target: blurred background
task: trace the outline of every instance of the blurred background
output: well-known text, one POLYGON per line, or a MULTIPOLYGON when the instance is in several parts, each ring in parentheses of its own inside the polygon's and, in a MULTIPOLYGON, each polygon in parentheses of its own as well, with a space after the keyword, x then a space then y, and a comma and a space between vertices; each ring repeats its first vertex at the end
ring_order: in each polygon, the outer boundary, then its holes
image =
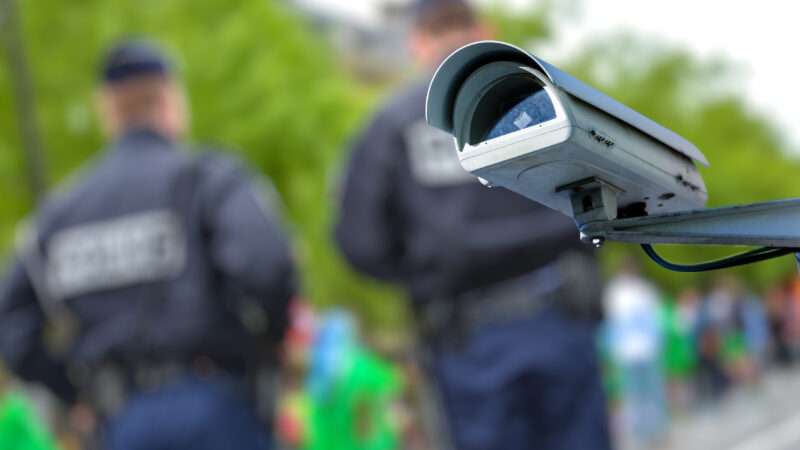
MULTIPOLYGON (((334 199, 349 140, 390 91, 416 73, 404 47, 410 14, 407 1, 395 0, 98 1, 66 2, 0 0, 0 255, 11 254, 16 226, 38 203, 102 149, 103 139, 94 110, 94 90, 100 55, 110 43, 125 35, 146 35, 164 44, 178 59, 192 105, 192 141, 231 149, 274 180, 283 198, 303 272, 303 293, 311 307, 297 312, 292 344, 298 353, 295 369, 287 376, 279 425, 286 448, 302 448, 303 432, 316 424, 303 412, 313 395, 303 382, 310 338, 331 322, 353 324, 377 376, 372 394, 391 397, 391 406, 372 413, 387 421, 388 448, 436 448, 424 383, 408 355, 415 344, 408 311, 400 292, 357 276, 348 269, 330 242, 334 199)), ((712 206, 800 196, 800 126, 800 98, 795 92, 800 65, 790 54, 796 27, 785 3, 765 0, 756 9, 741 2, 702 2, 679 0, 667 3, 587 0, 551 1, 479 1, 477 5, 501 40, 520 45, 686 137, 706 153, 712 167, 703 169, 712 206)), ((794 364, 800 353, 800 281, 794 261, 788 258, 713 275, 676 274, 661 270, 624 246, 609 245, 601 252, 609 284, 607 321, 597 340, 604 356, 607 386, 620 448, 800 448, 800 371, 794 364), (645 427, 629 414, 620 374, 626 368, 627 314, 632 309, 650 314, 649 338, 653 344, 645 356, 664 381, 647 387, 645 403, 664 410, 645 427), (648 292, 631 300, 630 280, 648 284, 648 292)), ((664 254, 679 261, 695 261, 724 255, 724 249, 666 247, 664 254)), ((19 413, 16 394, 9 394, 8 409, 19 413)))

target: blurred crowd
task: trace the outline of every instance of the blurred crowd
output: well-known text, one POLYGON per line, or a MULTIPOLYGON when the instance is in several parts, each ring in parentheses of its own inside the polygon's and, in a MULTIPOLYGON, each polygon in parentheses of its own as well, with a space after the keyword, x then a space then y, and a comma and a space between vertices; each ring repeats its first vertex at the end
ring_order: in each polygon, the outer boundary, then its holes
MULTIPOLYGON (((800 278, 795 277, 759 292, 750 289, 735 276, 722 274, 703 288, 687 287, 672 296, 641 274, 635 262, 630 260, 607 284, 605 298, 606 320, 597 334, 605 368, 605 382, 619 440, 633 440, 635 448, 657 448, 667 440, 671 418, 718 406, 725 397, 738 390, 757 389, 766 372, 790 367, 800 359, 800 278)), ((278 431, 284 449, 317 448, 393 448, 422 449, 435 448, 435 438, 419 419, 430 414, 429 407, 416 391, 425 389, 425 381, 413 359, 398 351, 376 350, 359 338, 354 326, 354 319, 342 311, 317 316, 309 307, 297 305, 287 347, 287 356, 291 368, 283 380, 285 392, 279 410, 278 431), (357 429, 364 432, 346 444, 339 433, 336 442, 312 444, 315 435, 324 436, 322 418, 332 427, 331 416, 319 408, 339 411, 341 429, 357 429), (360 371, 372 374, 372 383, 353 383, 361 392, 347 391, 348 382, 360 371), (326 361, 351 365, 349 369, 324 368, 326 361)))
POLYGON ((425 382, 412 358, 400 350, 369 342, 360 335, 354 315, 340 309, 318 314, 306 304, 294 303, 292 310, 292 324, 288 333, 285 351, 286 363, 280 382, 280 398, 278 402, 276 429, 279 448, 284 450, 303 449, 379 450, 398 449, 420 450, 434 448, 423 427, 422 418, 430 413, 422 410, 428 406, 420 402, 419 391, 424 389, 425 382))
MULTIPOLYGON (((732 391, 757 389, 766 372, 790 367, 800 359, 800 278, 790 278, 758 294, 732 275, 721 275, 703 289, 688 287, 671 296, 640 273, 634 261, 629 262, 607 283, 605 299, 606 320, 597 334, 605 368, 605 382, 619 440, 633 439, 635 448, 657 448, 667 440, 671 418, 715 407, 732 391)), ((436 412, 423 393, 430 387, 415 359, 401 349, 388 349, 359 336, 354 317, 342 309, 320 315, 307 305, 297 303, 293 308, 293 318, 286 345, 287 369, 283 377, 277 424, 278 435, 283 449, 437 449, 437 431, 422 422, 436 412), (352 436, 340 430, 357 430, 352 436)))
POLYGON ((607 318, 599 338, 605 365, 606 383, 616 415, 617 432, 630 437, 643 448, 659 444, 667 438, 670 417, 714 406, 734 390, 757 388, 766 371, 792 366, 800 355, 800 279, 792 278, 760 292, 753 291, 732 275, 719 276, 703 289, 691 287, 680 290, 676 296, 669 295, 639 273, 634 263, 628 262, 609 283, 605 297, 607 318))
MULTIPOLYGON (((730 275, 720 276, 703 289, 688 287, 671 296, 640 273, 634 261, 629 262, 607 283, 605 299, 606 319, 598 334, 605 370, 605 381, 619 439, 633 439, 636 448, 658 448, 667 438, 671 418, 714 407, 730 393, 744 389, 756 389, 766 372, 790 367, 800 359, 800 278, 791 278, 758 293, 730 275)), ((291 324, 287 334, 284 351, 285 366, 278 381, 280 391, 275 426, 280 449, 398 449, 421 450, 437 448, 441 443, 432 425, 436 410, 428 395, 431 387, 406 346, 386 346, 360 335, 356 318, 345 310, 318 312, 307 304, 296 300, 291 307, 291 324)), ((50 449, 53 444, 36 418, 31 404, 21 395, 7 396, 0 411, 0 439, 29 441, 32 449, 50 449)))

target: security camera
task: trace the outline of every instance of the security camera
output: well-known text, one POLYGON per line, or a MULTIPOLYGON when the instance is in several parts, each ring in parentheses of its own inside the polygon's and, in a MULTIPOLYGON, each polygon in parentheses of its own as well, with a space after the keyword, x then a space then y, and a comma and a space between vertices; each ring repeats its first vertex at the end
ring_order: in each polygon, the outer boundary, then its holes
POLYGON ((800 261, 800 198, 704 210, 708 194, 695 164, 709 165, 703 154, 689 141, 533 55, 511 45, 491 40, 470 44, 449 56, 436 72, 429 89, 426 109, 427 123, 454 136, 461 165, 487 185, 505 187, 574 218, 583 240, 599 246, 607 240, 641 244, 650 258, 669 270, 696 272, 733 267, 797 253, 800 261), (720 260, 690 265, 673 264, 661 258, 651 245, 656 243, 679 244, 756 246, 760 248, 720 260))
POLYGON ((426 113, 429 124, 454 136, 462 166, 490 186, 502 186, 574 218, 580 224, 631 217, 640 217, 704 208, 709 195, 695 164, 709 165, 706 158, 695 146, 682 137, 531 54, 503 42, 485 41, 469 45, 453 53, 438 69, 429 88, 426 113))

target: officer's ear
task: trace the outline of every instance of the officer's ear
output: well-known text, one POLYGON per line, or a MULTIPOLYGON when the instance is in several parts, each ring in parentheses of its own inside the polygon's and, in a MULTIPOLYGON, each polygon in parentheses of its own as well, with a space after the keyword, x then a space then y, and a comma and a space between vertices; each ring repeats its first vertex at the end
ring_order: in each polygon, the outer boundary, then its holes
POLYGON ((480 21, 482 22, 477 23, 473 29, 473 34, 472 41, 475 42, 476 41, 493 40, 497 38, 497 31, 495 27, 484 21, 480 21))
POLYGON ((166 88, 164 93, 162 119, 164 130, 166 133, 174 138, 179 138, 183 136, 187 133, 190 121, 190 112, 188 106, 188 102, 185 88, 181 83, 175 80, 168 80, 166 88))
POLYGON ((113 103, 112 94, 107 86, 101 86, 94 92, 94 101, 101 128, 105 135, 111 137, 116 136, 119 132, 121 127, 119 114, 113 103))

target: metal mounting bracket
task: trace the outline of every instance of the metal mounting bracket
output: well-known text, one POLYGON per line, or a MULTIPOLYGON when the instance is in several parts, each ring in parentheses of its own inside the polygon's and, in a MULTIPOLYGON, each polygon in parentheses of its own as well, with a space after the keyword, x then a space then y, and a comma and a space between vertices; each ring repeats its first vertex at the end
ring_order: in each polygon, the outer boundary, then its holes
POLYGON ((623 219, 583 221, 577 217, 582 240, 596 245, 606 240, 630 243, 651 244, 684 244, 754 246, 793 248, 800 249, 800 199, 788 199, 754 204, 623 219))
POLYGON ((605 181, 595 177, 591 177, 556 188, 556 192, 570 192, 570 197, 573 211, 573 215, 579 223, 583 223, 597 221, 610 221, 617 218, 618 208, 617 196, 622 190, 605 181))

